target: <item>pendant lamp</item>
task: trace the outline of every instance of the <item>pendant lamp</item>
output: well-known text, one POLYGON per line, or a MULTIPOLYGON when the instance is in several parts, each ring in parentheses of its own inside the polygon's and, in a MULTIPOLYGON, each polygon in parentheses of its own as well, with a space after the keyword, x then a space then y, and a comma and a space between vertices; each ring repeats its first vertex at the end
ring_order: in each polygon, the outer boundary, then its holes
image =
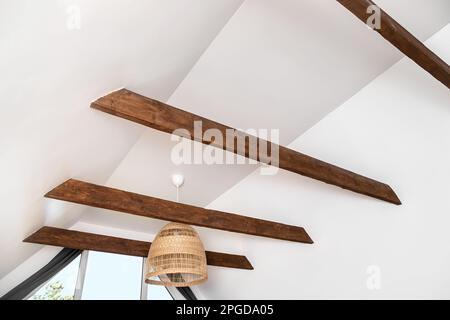
MULTIPOLYGON (((172 222, 166 225, 159 231, 151 245, 147 260, 147 270, 145 282, 149 284, 180 287, 185 287, 199 284, 207 280, 207 264, 205 251, 201 240, 197 232, 191 226, 184 224, 172 222)), ((175 174, 172 178, 173 183, 177 188, 177 200, 178 202, 179 188, 184 183, 184 177, 175 174)))
POLYGON ((207 280, 207 267, 205 251, 202 243, 196 231, 190 226, 178 223, 169 223, 161 229, 155 238, 150 248, 147 260, 147 266, 146 283, 157 285, 181 287, 185 287, 199 284, 207 280))

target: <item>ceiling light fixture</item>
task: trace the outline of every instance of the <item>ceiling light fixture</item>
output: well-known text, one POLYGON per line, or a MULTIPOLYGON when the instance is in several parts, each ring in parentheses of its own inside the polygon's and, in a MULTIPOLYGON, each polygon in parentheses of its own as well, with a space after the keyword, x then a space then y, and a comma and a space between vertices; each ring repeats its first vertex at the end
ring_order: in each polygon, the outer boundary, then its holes
MULTIPOLYGON (((198 234, 191 226, 179 223, 169 223, 161 229, 154 239, 150 248, 147 260, 147 272, 145 282, 149 284, 180 287, 185 287, 199 284, 207 280, 207 265, 204 247, 198 234)), ((177 190, 177 201, 179 201, 179 188, 184 184, 184 177, 181 175, 172 175, 172 181, 177 190)))

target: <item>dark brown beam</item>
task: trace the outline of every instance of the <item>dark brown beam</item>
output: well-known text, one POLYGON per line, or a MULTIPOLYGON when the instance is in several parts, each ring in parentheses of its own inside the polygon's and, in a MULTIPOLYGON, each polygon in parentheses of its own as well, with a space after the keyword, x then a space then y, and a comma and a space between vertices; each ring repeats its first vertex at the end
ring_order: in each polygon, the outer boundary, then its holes
POLYGON ((176 130, 182 128, 188 131, 190 135, 185 137, 218 147, 267 164, 272 164, 270 157, 259 157, 259 151, 254 155, 249 151, 267 145, 269 150, 279 149, 279 167, 286 170, 346 189, 375 198, 396 204, 402 204, 395 193, 388 185, 341 168, 284 147, 273 144, 240 131, 236 131, 237 135, 246 138, 245 150, 239 150, 234 140, 227 141, 227 130, 234 130, 234 129, 213 121, 137 94, 125 89, 121 89, 105 96, 92 103, 91 107, 116 116, 124 118, 167 133, 172 133, 176 130), (203 133, 209 129, 218 129, 224 137, 224 145, 202 139, 203 133), (202 121, 202 131, 199 137, 194 136, 194 121, 202 121))
MULTIPOLYGON (((24 242, 56 246, 74 249, 88 250, 142 257, 147 257, 151 242, 140 241, 76 231, 68 230, 45 226, 24 240, 24 242)), ((206 251, 207 261, 208 265, 240 269, 253 270, 253 267, 245 256, 230 254, 206 251)))
POLYGON ((314 243, 302 227, 293 226, 219 211, 206 209, 134 193, 70 179, 45 195, 46 197, 106 209, 152 218, 216 229, 283 240, 306 243, 314 243))
MULTIPOLYGON (((441 82, 448 88, 450 88, 450 66, 435 54, 390 16, 381 9, 381 29, 373 29, 376 31, 394 46, 428 72, 434 77, 441 82)), ((369 0, 336 0, 340 3, 364 23, 366 23, 369 17, 373 13, 366 13, 369 6, 375 5, 375 3, 369 0)))

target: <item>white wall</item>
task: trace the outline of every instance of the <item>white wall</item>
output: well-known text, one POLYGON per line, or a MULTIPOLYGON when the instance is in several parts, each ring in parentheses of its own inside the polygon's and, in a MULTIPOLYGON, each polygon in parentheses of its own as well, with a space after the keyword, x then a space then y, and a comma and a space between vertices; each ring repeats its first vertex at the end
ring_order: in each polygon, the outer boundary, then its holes
POLYGON ((23 238, 45 224, 68 226, 79 218, 82 207, 44 200, 43 195, 55 186, 72 177, 103 184, 143 132, 141 127, 90 109, 89 103, 98 97, 123 86, 163 100, 167 99, 211 41, 243 1, 237 0, 204 1, 200 0, 156 0, 146 1, 102 0, 63 0, 41 1, 9 0, 0 2, 0 201, 2 205, 0 216, 0 256, 9 258, 0 260, 0 279, 39 248, 22 242, 23 238), (80 10, 80 30, 66 27, 72 16, 71 5, 80 10))
MULTIPOLYGON (((288 144, 352 96, 402 57, 399 51, 379 35, 371 30, 335 0, 246 0, 198 61, 171 97, 170 102, 177 106, 185 107, 190 111, 238 128, 272 128, 281 130, 280 139, 283 144, 288 144)), ((419 37, 423 41, 450 22, 450 2, 446 0, 380 0, 379 4, 419 37)))
MULTIPOLYGON (((169 99, 168 103, 237 128, 280 129, 280 138, 283 145, 289 143, 346 100, 401 58, 401 54, 383 38, 370 30, 335 0, 247 0, 236 12, 203 54, 169 99)), ((174 199, 175 191, 169 176, 174 173, 183 173, 186 177, 180 201, 204 207, 253 171, 255 166, 232 165, 175 165, 170 159, 171 149, 175 145, 167 134, 147 129, 116 168, 106 183, 110 186, 168 199, 174 199)), ((442 0, 424 1, 396 0, 398 1, 381 1, 381 5, 420 37, 426 38, 450 20, 450 2, 442 0), (413 12, 421 12, 421 18, 428 21, 419 23, 413 12), (407 6, 408 14, 403 13, 407 6)), ((157 230, 164 222, 93 209, 88 209, 82 218, 86 222, 140 230, 157 230)))
MULTIPOLYGON (((379 148, 387 148, 383 140, 398 136, 398 130, 416 131, 417 125, 408 110, 412 101, 416 109, 432 112, 430 116, 439 118, 440 103, 448 109, 441 85, 407 59, 366 88, 291 145, 316 156, 392 184, 406 204, 400 208, 284 172, 275 177, 261 177, 257 173, 237 184, 211 204, 213 208, 307 227, 316 243, 311 246, 275 241, 196 227, 208 249, 247 255, 255 267, 255 272, 209 267, 209 282, 198 287, 206 298, 338 298, 399 297, 404 284, 392 282, 389 277, 399 277, 400 268, 410 269, 397 260, 390 260, 391 247, 380 237, 388 231, 401 232, 403 227, 389 227, 396 222, 402 225, 410 210, 408 199, 400 183, 409 184, 410 180, 397 176, 409 154, 402 148, 391 154, 393 163, 383 163, 379 148), (366 268, 373 264, 381 264, 383 281, 383 291, 369 291, 366 286, 366 268), (426 93, 431 109, 416 100, 405 83, 410 81, 426 93), (277 279, 268 290, 261 290, 261 283, 267 284, 268 279, 277 279), (241 281, 248 290, 236 290, 236 284, 241 281), (417 75, 403 78, 406 71, 417 75), (360 125, 348 133, 350 125, 360 125), (344 123, 336 117, 343 113, 344 123)), ((279 127, 284 140, 302 133, 332 109, 349 98, 391 63, 398 54, 384 39, 378 38, 338 5, 323 2, 324 11, 312 9, 320 2, 295 2, 247 1, 230 20, 168 101, 174 105, 237 127, 279 127), (311 11, 316 14, 334 18, 316 26, 311 34, 311 11), (311 64, 320 69, 321 79, 311 79, 311 64), (328 43, 326 39, 336 25, 340 25, 339 33, 332 32, 336 42, 328 43), (327 60, 327 65, 321 66, 321 57, 334 54, 334 60, 327 60), (308 59, 316 49, 321 55, 308 59), (305 49, 301 43, 310 44, 305 49)), ((181 195, 181 201, 202 206, 229 187, 231 182, 245 177, 249 168, 210 166, 174 166, 169 157, 172 145, 168 135, 147 129, 108 180, 108 185, 173 200, 176 192, 170 183, 170 173, 182 172, 188 177, 181 195)), ((88 210, 82 219, 88 222, 149 232, 157 230, 166 222, 99 210, 88 210)), ((436 39, 436 51, 445 57, 445 40, 436 39)), ((406 281, 424 265, 419 265, 405 274, 406 281)), ((398 13, 402 7, 391 4, 390 10, 398 13)), ((422 270, 421 277, 435 271, 422 270)), ((428 286, 441 288, 435 281, 428 286)), ((396 251, 402 248, 403 242, 397 244, 396 251)), ((411 239, 411 234, 397 234, 411 239)))
MULTIPOLYGON (((2 75, 0 90, 0 167, 2 212, 0 216, 0 256, 5 257, 0 263, 1 291, 25 278, 45 260, 3 276, 39 249, 39 245, 21 244, 22 239, 45 224, 70 226, 84 207, 43 199, 43 194, 67 178, 74 177, 171 198, 168 173, 175 169, 168 163, 158 172, 170 145, 157 134, 147 130, 126 158, 122 160, 143 131, 141 127, 89 109, 88 102, 109 91, 124 86, 142 93, 174 104, 237 127, 279 127, 284 141, 291 141, 355 93, 400 57, 394 49, 332 0, 310 1, 247 1, 215 40, 172 96, 173 91, 242 1, 234 0, 206 2, 202 0, 137 2, 120 0, 82 1, 53 0, 45 2, 9 0, 0 3, 0 68, 2 75), (81 30, 70 31, 66 28, 67 6, 78 3, 82 11, 81 30), (144 161, 154 152, 156 180, 134 174, 133 168, 152 167, 144 161), (322 78, 311 78, 320 71, 322 78), (144 148, 151 141, 154 149, 144 148), (319 25, 313 17, 324 20, 319 25), (319 65, 325 59, 329 65, 319 65)), ((287 173, 272 177, 250 176, 210 205, 215 208, 306 226, 316 243, 310 246, 200 229, 206 248, 248 255, 256 269, 251 272, 211 267, 209 282, 199 288, 209 298, 414 297, 448 297, 448 254, 444 245, 449 239, 442 231, 447 223, 448 195, 445 182, 448 178, 448 91, 407 59, 379 78, 292 144, 294 148, 392 184, 405 204, 397 207, 347 192, 287 173), (378 264, 382 271, 382 291, 368 291, 365 284, 367 265, 378 264), (259 290, 272 277, 277 278, 268 291, 259 290), (246 283, 247 290, 237 290, 234 282, 246 283)), ((409 11, 397 2, 380 0, 380 4, 422 39, 429 35, 448 18, 448 0, 406 1, 409 11)), ((219 172, 195 168, 187 183, 202 174, 202 180, 186 193, 183 201, 204 204, 245 175, 247 169, 237 172, 228 168, 219 172)), ((448 27, 436 36, 431 43, 435 51, 448 59, 448 27)), ((163 223, 139 218, 123 226, 150 233, 163 223)), ((112 219, 122 226, 124 215, 100 212, 102 225, 112 219)))
MULTIPOLYGON (((177 165, 172 162, 171 157, 172 148, 179 142, 171 142, 168 134, 149 129, 145 131, 114 171, 106 182, 108 186, 174 201, 176 200, 176 189, 171 182, 171 175, 175 173, 182 173, 186 180, 179 193, 181 202, 203 207, 231 187, 238 181, 253 171, 259 165, 201 165, 185 164, 177 165)), ((164 221, 129 215, 111 211, 100 210, 93 208, 89 208, 84 213, 80 220, 90 223, 111 226, 145 232, 156 232, 164 225, 164 221)))
MULTIPOLYGON (((245 299, 274 298, 279 299, 342 298, 373 299, 400 298, 450 299, 450 234, 448 230, 450 215, 450 101, 448 89, 412 62, 405 58, 378 78, 292 143, 290 147, 363 174, 390 183, 403 202, 403 206, 396 206, 356 194, 284 171, 273 177, 261 176, 256 172, 239 183, 212 203, 209 207, 235 212, 256 213, 260 217, 304 226, 316 243, 307 245, 247 237, 236 238, 229 236, 228 245, 233 248, 238 242, 256 269, 251 272, 222 273, 216 269, 211 272, 209 282, 200 287, 206 298, 245 299), (381 270, 381 289, 369 290, 365 282, 370 278, 367 272, 371 265, 381 270)), ((450 24, 426 43, 449 63, 450 59, 450 24)), ((204 234, 206 244, 216 241, 212 234, 204 234)))

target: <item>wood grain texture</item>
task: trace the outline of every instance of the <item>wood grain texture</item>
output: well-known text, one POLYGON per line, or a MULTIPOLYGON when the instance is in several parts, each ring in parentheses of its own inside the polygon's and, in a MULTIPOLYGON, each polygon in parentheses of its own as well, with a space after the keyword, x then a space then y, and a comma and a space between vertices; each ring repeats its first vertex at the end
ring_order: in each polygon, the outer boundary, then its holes
POLYGON ((197 207, 152 197, 93 184, 76 180, 70 179, 45 195, 45 197, 82 204, 94 207, 106 209, 152 218, 182 223, 221 230, 277 239, 311 244, 313 242, 309 236, 303 228, 254 218, 197 207))
POLYGON ((185 133, 184 137, 199 141, 206 144, 215 146, 267 164, 272 164, 270 158, 272 150, 279 149, 279 167, 292 172, 349 190, 398 205, 402 203, 390 186, 306 155, 236 130, 236 136, 245 138, 245 148, 238 148, 235 140, 227 139, 226 131, 235 129, 196 115, 140 95, 125 89, 121 89, 105 96, 92 103, 91 107, 102 111, 167 133, 171 133, 180 128, 186 129, 189 135, 185 133), (203 133, 209 129, 218 129, 225 139, 224 143, 220 144, 213 141, 207 141, 203 139, 203 133), (194 135, 194 121, 202 121, 202 133, 199 138, 194 135), (267 146, 268 151, 267 157, 260 157, 259 148, 267 146), (249 150, 259 150, 253 153, 249 150))
MULTIPOLYGON (((147 257, 151 242, 140 241, 108 236, 51 227, 45 226, 24 240, 24 242, 56 246, 74 249, 85 250, 89 250, 140 257, 147 257)), ((245 256, 215 252, 206 251, 207 265, 239 269, 253 270, 253 267, 245 256)))
MULTIPOLYGON (((450 88, 450 69, 449 65, 436 55, 395 20, 381 9, 381 29, 373 29, 376 31, 394 46, 442 83, 448 88, 450 88)), ((369 0, 336 0, 363 22, 366 23, 371 13, 367 13, 367 7, 377 4, 369 0)))

